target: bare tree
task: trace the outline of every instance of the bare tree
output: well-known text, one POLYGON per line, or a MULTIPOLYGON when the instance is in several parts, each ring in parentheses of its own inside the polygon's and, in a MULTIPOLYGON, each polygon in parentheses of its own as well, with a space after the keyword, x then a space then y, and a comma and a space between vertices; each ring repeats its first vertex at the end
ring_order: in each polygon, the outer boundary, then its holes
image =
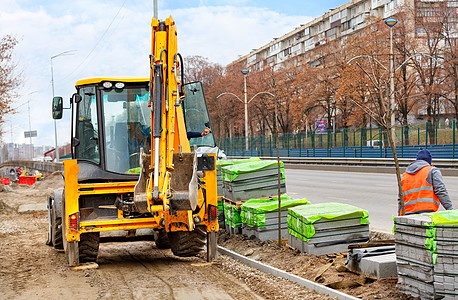
POLYGON ((13 37, 9 35, 0 38, 0 139, 3 132, 1 125, 5 122, 4 121, 5 116, 14 112, 12 105, 14 98, 17 97, 17 93, 15 91, 21 83, 21 78, 17 71, 17 66, 13 60, 13 51, 18 41, 13 37))

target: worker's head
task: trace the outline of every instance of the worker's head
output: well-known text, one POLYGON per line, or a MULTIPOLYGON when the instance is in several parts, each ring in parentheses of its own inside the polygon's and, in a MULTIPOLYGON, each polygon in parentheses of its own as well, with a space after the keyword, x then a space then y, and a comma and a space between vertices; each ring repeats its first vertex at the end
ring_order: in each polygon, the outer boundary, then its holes
POLYGON ((432 157, 430 152, 426 149, 421 149, 417 154, 417 160, 423 160, 427 162, 431 165, 432 161, 432 157))

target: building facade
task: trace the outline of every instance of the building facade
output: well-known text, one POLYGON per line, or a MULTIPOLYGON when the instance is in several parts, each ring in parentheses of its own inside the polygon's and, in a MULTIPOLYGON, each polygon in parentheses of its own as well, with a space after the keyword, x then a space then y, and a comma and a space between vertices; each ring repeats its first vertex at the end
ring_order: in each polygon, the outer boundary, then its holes
POLYGON ((243 56, 230 64, 232 65, 239 64, 252 70, 261 70, 267 66, 273 67, 275 69, 288 59, 304 55, 318 47, 323 45, 330 41, 349 36, 361 30, 367 25, 364 21, 370 16, 386 19, 396 14, 401 6, 406 5, 415 5, 416 2, 436 2, 438 1, 388 0, 353 0, 330 11, 306 24, 300 26, 294 30, 278 38, 274 38, 273 41, 243 56))

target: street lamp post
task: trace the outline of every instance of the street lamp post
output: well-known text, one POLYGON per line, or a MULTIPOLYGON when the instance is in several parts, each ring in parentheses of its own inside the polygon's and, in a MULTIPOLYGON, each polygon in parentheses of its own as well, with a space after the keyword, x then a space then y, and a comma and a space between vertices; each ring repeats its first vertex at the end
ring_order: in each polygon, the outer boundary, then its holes
POLYGON ((249 72, 249 70, 248 69, 244 69, 240 71, 244 76, 244 101, 245 119, 245 150, 248 151, 248 108, 247 93, 246 82, 246 78, 249 72))
POLYGON ((395 102, 394 79, 394 64, 393 41, 393 26, 397 25, 397 20, 394 18, 389 18, 385 20, 385 24, 390 27, 390 66, 389 70, 390 74, 390 117, 391 115, 390 124, 390 129, 393 140, 394 142, 395 138, 395 115, 394 110, 395 106, 395 102))
MULTIPOLYGON (((51 73, 52 95, 54 99, 55 93, 54 87, 53 70, 53 59, 61 56, 74 55, 74 52, 77 50, 67 50, 69 51, 65 51, 53 56, 51 56, 51 73)), ((56 161, 57 162, 58 162, 60 158, 59 157, 58 145, 57 132, 56 120, 54 118, 54 125, 55 141, 56 161)))
POLYGON ((27 98, 28 110, 29 131, 29 139, 30 143, 29 152, 29 157, 31 161, 33 158, 33 154, 32 137, 31 123, 30 106, 30 95, 34 94, 39 92, 40 91, 36 91, 29 93, 27 98))
POLYGON ((273 97, 275 97, 272 93, 268 92, 260 92, 256 94, 247 101, 247 96, 246 89, 245 87, 244 99, 245 100, 243 100, 233 93, 229 92, 225 92, 220 94, 216 97, 217 99, 222 96, 225 95, 231 95, 233 96, 241 102, 244 103, 245 109, 245 121, 246 143, 246 149, 248 152, 248 133, 247 135, 248 129, 248 110, 247 106, 253 99, 259 95, 263 94, 267 94, 273 97))

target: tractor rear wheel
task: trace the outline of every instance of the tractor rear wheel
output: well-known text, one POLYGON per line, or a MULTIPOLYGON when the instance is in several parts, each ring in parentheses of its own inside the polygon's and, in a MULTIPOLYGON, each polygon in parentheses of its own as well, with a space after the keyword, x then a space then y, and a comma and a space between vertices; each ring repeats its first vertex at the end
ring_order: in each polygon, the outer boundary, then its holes
POLYGON ((52 201, 51 210, 51 224, 52 228, 51 235, 52 243, 55 249, 63 249, 63 245, 62 226, 62 218, 57 216, 57 213, 54 201, 52 201))
POLYGON ((53 245, 52 240, 52 227, 53 229, 52 220, 52 215, 51 208, 52 198, 49 196, 47 196, 47 202, 48 220, 48 231, 47 236, 46 245, 52 246, 53 245))
POLYGON ((156 247, 159 249, 167 249, 171 248, 170 241, 167 232, 163 229, 156 231, 155 239, 156 237, 155 241, 156 247))
POLYGON ((168 235, 170 242, 171 249, 174 255, 182 257, 196 256, 196 255, 204 250, 206 241, 206 226, 196 226, 195 230, 191 231, 192 232, 185 231, 169 232, 168 235))
POLYGON ((79 247, 79 259, 80 263, 89 262, 95 262, 97 258, 99 248, 100 234, 99 232, 91 233, 85 233, 80 235, 79 247))

